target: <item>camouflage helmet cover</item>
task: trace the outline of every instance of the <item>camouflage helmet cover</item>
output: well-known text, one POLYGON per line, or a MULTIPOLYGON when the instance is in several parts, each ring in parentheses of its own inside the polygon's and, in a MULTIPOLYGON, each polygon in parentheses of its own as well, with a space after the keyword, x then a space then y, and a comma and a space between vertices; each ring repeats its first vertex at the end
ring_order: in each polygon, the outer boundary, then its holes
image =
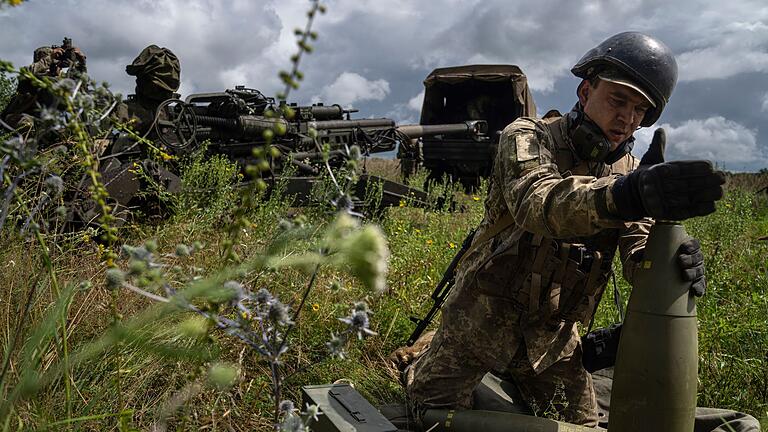
POLYGON ((136 76, 136 93, 151 99, 164 100, 170 97, 180 86, 180 62, 174 53, 165 47, 161 48, 155 45, 150 45, 142 50, 130 65, 126 66, 126 71, 129 75, 136 76))
POLYGON ((625 77, 642 89, 641 93, 645 96, 650 96, 654 106, 647 111, 640 126, 649 126, 656 122, 668 102, 677 81, 677 64, 673 53, 670 48, 657 39, 639 32, 623 32, 609 38, 587 52, 570 71, 579 78, 588 79, 601 75, 609 69, 613 69, 620 75, 625 77))
POLYGON ((53 49, 49 46, 43 46, 34 50, 33 58, 33 62, 37 62, 43 59, 43 58, 50 57, 52 54, 53 49))

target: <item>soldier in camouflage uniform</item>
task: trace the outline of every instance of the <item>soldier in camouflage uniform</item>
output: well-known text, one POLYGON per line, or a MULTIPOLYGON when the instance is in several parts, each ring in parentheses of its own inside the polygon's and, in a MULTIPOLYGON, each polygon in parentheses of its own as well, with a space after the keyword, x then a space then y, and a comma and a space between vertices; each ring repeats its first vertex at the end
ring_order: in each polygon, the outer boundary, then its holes
MULTIPOLYGON (((635 129, 655 123, 672 93, 678 73, 672 51, 659 41, 640 33, 623 33, 610 38, 586 54, 572 72, 583 79, 577 90, 579 102, 569 115, 545 119, 521 118, 505 128, 501 136, 485 203, 485 216, 457 270, 454 288, 443 307, 441 323, 430 343, 428 334, 419 344, 426 347, 406 372, 406 391, 418 411, 431 408, 471 409, 473 389, 486 372, 493 371, 516 384, 524 399, 537 415, 552 414, 565 421, 588 426, 597 425, 596 401, 591 376, 583 367, 579 333, 575 323, 589 324, 610 276, 617 247, 625 277, 629 282, 642 254, 652 218, 677 220, 714 212, 714 201, 722 197, 723 176, 704 161, 662 163, 664 133, 658 130, 649 151, 640 162, 630 154, 635 129)), ((681 268, 695 295, 702 295, 705 287, 703 259, 696 239, 683 244, 679 252, 681 268)), ((396 352, 401 358, 414 352, 396 352)))
MULTIPOLYGON (((152 140, 151 129, 159 106, 164 100, 179 96, 175 94, 180 85, 180 63, 176 55, 168 48, 151 45, 142 50, 130 65, 126 66, 126 73, 136 77, 135 95, 129 95, 128 99, 117 107, 115 111, 115 118, 120 123, 130 125, 139 136, 147 136, 152 140)), ((161 112, 159 118, 163 119, 167 118, 167 113, 161 112)))
MULTIPOLYGON (((38 116, 40 106, 52 106, 56 104, 54 96, 47 91, 37 87, 28 79, 19 74, 16 92, 0 115, 0 119, 13 128, 24 128, 29 129, 33 124, 33 117, 38 116)), ((72 47, 68 50, 57 46, 44 46, 38 48, 34 51, 32 64, 21 69, 32 73, 36 77, 40 78, 44 77, 57 78, 86 72, 86 57, 78 47, 72 47), (63 74, 65 68, 68 70, 63 74)))

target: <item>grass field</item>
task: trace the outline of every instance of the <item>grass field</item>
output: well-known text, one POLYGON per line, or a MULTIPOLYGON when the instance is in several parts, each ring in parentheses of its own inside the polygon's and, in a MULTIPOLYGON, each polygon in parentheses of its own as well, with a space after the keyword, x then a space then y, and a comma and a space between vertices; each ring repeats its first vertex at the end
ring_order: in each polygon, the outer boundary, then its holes
MULTIPOLYGON (((190 333, 190 311, 151 316, 153 301, 128 290, 111 291, 105 287, 105 249, 86 231, 48 239, 55 283, 43 263, 43 251, 33 237, 22 238, 7 227, 0 235, 0 345, 6 349, 16 337, 20 341, 11 355, 3 397, 23 386, 24 391, 0 426, 4 430, 71 430, 149 429, 246 431, 269 430, 273 422, 269 367, 252 349, 219 331, 190 333), (135 328, 142 337, 123 339, 88 357, 78 354, 108 333, 116 317, 127 325, 140 316, 135 328), (211 383, 210 364, 216 360, 237 367, 235 384, 223 390, 211 383), (29 321, 17 336, 17 323, 31 287, 35 287, 29 321), (70 303, 56 302, 67 286, 75 286, 70 303), (53 337, 34 339, 47 324, 53 337), (21 379, 27 369, 34 368, 33 379, 21 379), (179 355, 159 347, 177 349, 179 355)), ((314 281, 284 361, 286 397, 298 401, 300 385, 348 380, 374 404, 404 400, 396 375, 385 360, 388 354, 403 343, 413 328, 408 317, 422 315, 430 306, 428 297, 464 238, 482 217, 484 192, 458 195, 457 211, 423 210, 404 203, 371 220, 382 228, 390 247, 388 290, 375 296, 342 268, 322 268, 314 281), (357 300, 366 300, 371 310, 371 328, 377 335, 352 343, 345 358, 317 363, 326 354, 325 342, 344 325, 336 318, 345 316, 357 300)), ((764 420, 768 415, 768 241, 760 239, 768 235, 768 196, 755 193, 768 185, 767 175, 730 176, 727 195, 712 216, 685 221, 687 231, 701 240, 706 255, 709 292, 698 302, 700 351, 698 404, 744 411, 764 420)), ((223 178, 233 177, 221 160, 217 166, 191 168, 186 181, 199 189, 212 182, 218 186, 215 192, 189 193, 176 200, 176 214, 163 220, 131 224, 120 230, 120 242, 136 246, 151 239, 157 243, 157 256, 171 285, 181 288, 196 278, 214 275, 227 267, 223 229, 231 217, 236 193, 223 178), (178 245, 198 241, 203 248, 190 256, 178 255, 178 245)), ((262 254, 280 234, 281 219, 297 217, 316 229, 303 240, 288 244, 281 252, 286 257, 301 255, 330 224, 334 215, 325 208, 294 208, 278 193, 247 212, 248 222, 232 247, 244 261, 262 254)), ((312 275, 300 266, 278 271, 238 272, 239 281, 255 291, 264 286, 295 309, 312 275)), ((372 160, 365 164, 370 172, 397 179, 396 161, 372 160)), ((599 307, 596 325, 611 324, 615 315, 609 294, 599 307)), ((629 286, 618 278, 626 301, 629 286)), ((128 261, 122 255, 116 263, 126 270, 128 261)))

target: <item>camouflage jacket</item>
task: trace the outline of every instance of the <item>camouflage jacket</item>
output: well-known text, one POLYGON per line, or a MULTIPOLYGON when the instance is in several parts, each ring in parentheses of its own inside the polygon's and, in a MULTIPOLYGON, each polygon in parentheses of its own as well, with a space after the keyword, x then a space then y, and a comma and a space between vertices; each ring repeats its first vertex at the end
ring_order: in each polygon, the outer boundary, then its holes
POLYGON ((131 127, 137 135, 143 136, 149 132, 155 118, 157 103, 135 95, 130 95, 127 100, 117 105, 113 112, 113 116, 117 122, 131 127))
MULTIPOLYGON (((37 115, 38 111, 38 105, 47 106, 54 104, 54 97, 47 90, 43 90, 33 85, 31 81, 20 75, 15 93, 5 108, 0 114, 0 118, 6 121, 11 127, 17 127, 19 122, 24 114, 37 115)), ((21 68, 30 72, 38 77, 49 76, 56 77, 50 73, 51 59, 49 56, 42 58, 28 66, 21 68)))
POLYGON ((610 187, 617 177, 630 171, 638 165, 638 159, 629 154, 612 165, 580 161, 573 150, 567 131, 567 116, 546 120, 520 118, 505 128, 501 135, 485 205, 485 216, 457 272, 456 286, 472 286, 479 294, 511 300, 518 310, 509 319, 517 319, 533 370, 539 372, 574 350, 579 340, 575 321, 587 323, 592 316, 612 271, 611 264, 618 245, 625 278, 631 282, 635 265, 634 255, 644 247, 651 220, 629 223, 612 216, 615 212, 610 187), (499 232, 489 239, 489 232, 499 232), (500 223, 507 227, 500 231, 500 223))

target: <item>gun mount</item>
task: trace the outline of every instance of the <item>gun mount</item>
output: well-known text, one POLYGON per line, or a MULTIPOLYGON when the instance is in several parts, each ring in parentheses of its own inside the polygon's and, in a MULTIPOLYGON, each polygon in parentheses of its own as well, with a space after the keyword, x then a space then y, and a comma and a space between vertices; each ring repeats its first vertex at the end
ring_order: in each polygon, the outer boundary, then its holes
MULTIPOLYGON (((269 143, 280 151, 281 157, 272 159, 266 177, 279 177, 288 165, 294 166, 302 177, 289 178, 289 190, 297 194, 301 204, 308 198, 313 178, 321 173, 326 160, 331 167, 342 167, 349 159, 352 146, 358 146, 363 156, 390 151, 402 147, 413 146, 414 142, 424 137, 460 136, 468 140, 486 140, 487 124, 484 120, 474 120, 443 124, 419 125, 397 125, 394 120, 386 118, 354 119, 350 116, 358 110, 344 108, 339 105, 316 104, 308 106, 280 103, 256 90, 238 86, 223 92, 192 94, 184 100, 173 99, 163 102, 157 112, 168 112, 167 119, 156 117, 154 124, 155 134, 166 147, 181 154, 191 151, 203 140, 209 140, 208 152, 225 155, 243 166, 256 162, 252 151, 269 143), (283 114, 288 107, 295 114, 290 117, 283 114), (270 140, 266 140, 265 134, 272 135, 270 140)), ((371 176, 363 176, 363 182, 381 182, 385 197, 382 201, 383 206, 397 204, 402 199, 409 199, 422 204, 427 200, 424 192, 371 176)))

